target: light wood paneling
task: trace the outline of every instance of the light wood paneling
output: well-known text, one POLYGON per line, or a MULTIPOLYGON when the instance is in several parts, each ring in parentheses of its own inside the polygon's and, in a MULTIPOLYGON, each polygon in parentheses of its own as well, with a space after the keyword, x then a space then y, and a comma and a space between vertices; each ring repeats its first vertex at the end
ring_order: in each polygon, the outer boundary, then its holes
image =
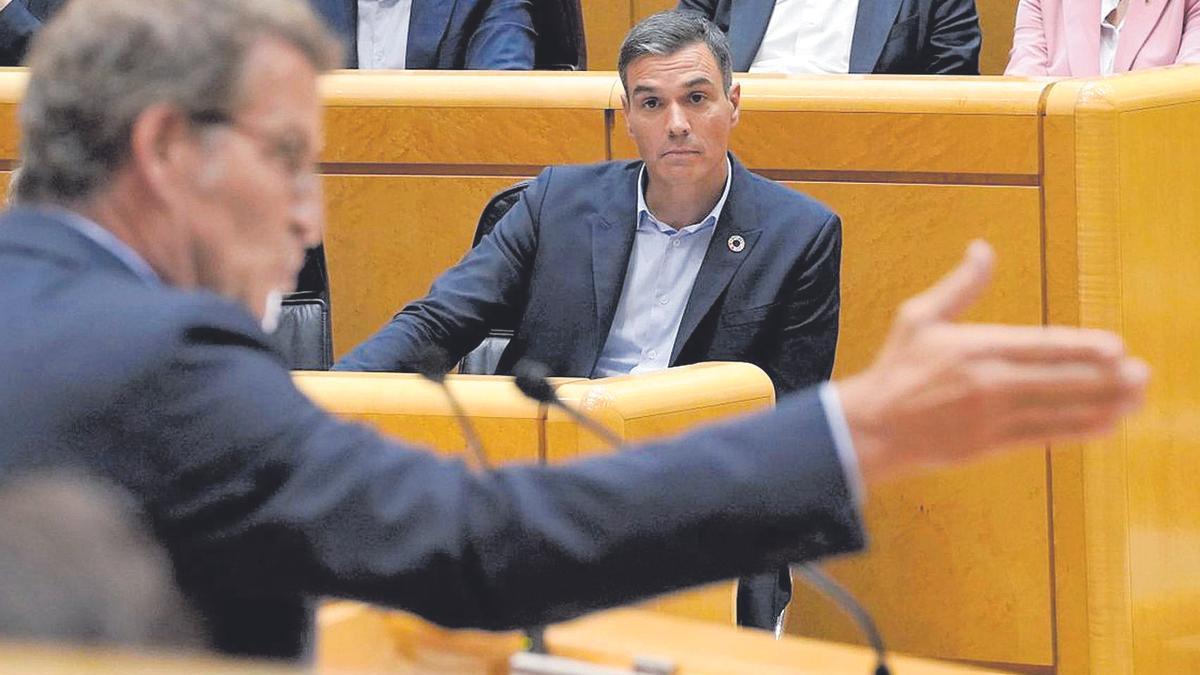
MULTIPOLYGON (((1195 477, 1200 471, 1197 405, 1200 401, 1200 363, 1187 346, 1200 329, 1200 313, 1195 311, 1195 290, 1200 281, 1200 269, 1191 259, 1200 242, 1196 227, 1200 203, 1194 187, 1200 179, 1200 140, 1194 130, 1200 115, 1200 68, 1184 68, 1145 72, 1102 80, 1062 82, 1050 104, 1074 108, 1074 125, 1055 128, 1056 135, 1074 131, 1075 219, 1049 222, 1047 229, 1074 228, 1078 239, 1078 311, 1081 324, 1121 331, 1131 350, 1150 361, 1156 371, 1144 412, 1127 422, 1113 438, 1084 445, 1079 457, 1084 512, 1082 545, 1086 553, 1087 625, 1087 663, 1072 672, 1194 672, 1200 669, 1200 577, 1200 504, 1195 477)), ((1065 214, 1070 204, 1052 206, 1065 214)))
POLYGON ((633 0, 582 0, 585 35, 588 52, 588 65, 590 70, 615 70, 620 43, 633 24, 632 11, 633 0))
POLYGON ((334 347, 338 357, 379 329, 406 303, 424 296, 436 276, 459 260, 469 249, 480 212, 492 194, 518 181, 523 177, 335 175, 325 177, 328 228, 325 239, 330 278, 334 347))
MULTIPOLYGON (((859 77, 811 77, 741 76, 743 115, 732 137, 732 148, 749 167, 759 170, 826 172, 831 180, 929 181, 1036 184, 1039 167, 1038 146, 1039 100, 1044 84, 1028 81, 974 78, 875 77, 867 89, 859 77), (919 174, 905 180, 902 174, 919 174)), ((617 110, 611 146, 615 157, 636 157, 636 151, 620 107, 619 94, 609 104, 617 110)))
MULTIPOLYGON (((627 668, 631 666, 631 656, 651 656, 668 659, 679 666, 678 675, 778 675, 859 674, 872 672, 875 664, 873 653, 865 649, 788 636, 777 641, 764 631, 742 630, 635 610, 604 612, 547 630, 547 642, 552 653, 627 668)), ((918 660, 894 654, 888 661, 894 673, 910 675, 981 675, 997 672, 963 665, 918 660)))
POLYGON ((983 41, 980 59, 980 69, 982 75, 1002 75, 1007 63, 1012 44, 1018 0, 975 0, 979 16, 983 41))
MULTIPOLYGON (((828 565, 832 571, 869 604, 890 644, 898 650, 981 661, 1039 664, 1053 663, 1050 563, 1045 452, 1036 449, 966 469, 871 488, 865 514, 872 541, 867 554, 828 565)), ((992 287, 968 317, 973 320, 1007 323, 1041 323, 1041 236, 1039 192, 1033 187, 809 183, 791 185, 829 204, 843 218, 842 329, 836 372, 845 375, 867 367, 880 344, 901 301, 929 285, 958 260, 970 239, 985 238, 996 248, 999 265, 992 287)), ((858 641, 858 631, 825 601, 800 590, 788 629, 820 637, 858 641)))

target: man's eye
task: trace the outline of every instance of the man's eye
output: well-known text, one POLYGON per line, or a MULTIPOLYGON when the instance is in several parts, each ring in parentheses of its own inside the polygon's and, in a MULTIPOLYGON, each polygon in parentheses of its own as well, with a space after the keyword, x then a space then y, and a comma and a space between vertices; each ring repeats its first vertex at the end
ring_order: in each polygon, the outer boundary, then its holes
POLYGON ((691 94, 689 98, 691 102, 697 104, 702 102, 708 97, 702 93, 697 92, 691 94))
POLYGON ((643 100, 642 106, 649 109, 658 108, 658 99, 649 98, 643 100))

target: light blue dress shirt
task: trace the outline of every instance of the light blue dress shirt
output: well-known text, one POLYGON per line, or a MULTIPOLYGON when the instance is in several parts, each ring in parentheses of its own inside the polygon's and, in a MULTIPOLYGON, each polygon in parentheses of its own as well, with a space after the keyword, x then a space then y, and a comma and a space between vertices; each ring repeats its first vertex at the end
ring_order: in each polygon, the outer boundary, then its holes
MULTIPOLYGON (((724 191, 712 211, 698 223, 677 230, 654 217, 645 202, 645 166, 639 174, 636 232, 624 283, 611 328, 592 376, 605 377, 667 369, 684 311, 708 247, 729 194, 732 178, 732 166, 727 158, 727 177, 724 191)), ((836 389, 831 383, 824 383, 819 390, 819 396, 852 496, 857 504, 861 504, 865 493, 851 436, 836 389)))
POLYGON ((134 250, 109 231, 91 220, 75 212, 57 208, 38 207, 38 209, 54 215, 70 227, 118 259, 140 279, 150 285, 161 285, 161 279, 145 260, 134 250))
POLYGON ((729 194, 733 169, 727 158, 727 177, 724 191, 711 212, 701 221, 678 230, 658 220, 647 207, 644 191, 645 166, 639 174, 636 231, 624 283, 611 328, 593 373, 593 377, 605 377, 667 369, 684 311, 714 231, 729 194))
POLYGON ((357 43, 359 69, 406 69, 406 60, 409 28, 413 0, 357 0, 358 10, 357 43))

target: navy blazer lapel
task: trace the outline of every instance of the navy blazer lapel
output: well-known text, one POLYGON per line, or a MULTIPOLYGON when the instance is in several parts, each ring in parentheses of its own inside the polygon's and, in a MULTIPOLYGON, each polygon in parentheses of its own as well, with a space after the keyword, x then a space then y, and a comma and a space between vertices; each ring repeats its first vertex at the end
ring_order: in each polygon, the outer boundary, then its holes
POLYGON ((624 283, 635 235, 637 214, 637 182, 642 164, 638 163, 630 179, 625 171, 617 172, 619 177, 627 180, 627 184, 621 186, 620 181, 610 186, 598 186, 597 197, 601 204, 614 206, 607 210, 598 208, 591 218, 592 270, 595 296, 596 320, 594 335, 596 342, 594 355, 598 358, 610 331, 624 283))
POLYGON ((448 31, 451 17, 457 0, 414 0, 411 11, 406 54, 406 69, 435 69, 439 68, 438 51, 448 31))
POLYGON ((357 0, 311 0, 312 9, 324 20, 326 26, 341 40, 345 54, 345 67, 352 68, 358 68, 357 33, 358 22, 357 15, 357 0))
POLYGON ((906 0, 860 0, 852 43, 849 67, 849 73, 872 73, 875 69, 887 38, 898 17, 900 9, 906 0))
POLYGON ((760 233, 756 202, 752 192, 754 187, 749 173, 736 159, 731 158, 733 176, 729 194, 698 273, 682 317, 673 347, 669 364, 673 366, 683 347, 730 283, 734 275, 752 251, 760 233), (744 247, 735 252, 730 244, 730 238, 739 235, 744 241, 744 247))
POLYGON ((775 4, 775 0, 739 0, 731 3, 729 33, 733 70, 741 72, 748 71, 758 51, 767 28, 775 4))

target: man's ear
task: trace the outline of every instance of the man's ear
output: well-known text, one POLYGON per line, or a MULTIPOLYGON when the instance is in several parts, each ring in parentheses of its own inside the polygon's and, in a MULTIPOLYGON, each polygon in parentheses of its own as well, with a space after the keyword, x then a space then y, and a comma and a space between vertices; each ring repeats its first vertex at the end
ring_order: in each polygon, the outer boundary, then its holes
POLYGON ((130 136, 130 168, 143 183, 148 191, 160 198, 164 198, 178 189, 180 179, 189 175, 196 165, 199 144, 191 123, 184 112, 174 105, 156 104, 145 109, 134 121, 130 136))
POLYGON ((728 96, 733 108, 731 117, 732 125, 736 125, 740 118, 740 83, 735 81, 731 87, 728 96))
POLYGON ((630 106, 629 99, 623 91, 620 98, 626 124, 627 132, 632 138, 633 134, 630 119, 630 106))

